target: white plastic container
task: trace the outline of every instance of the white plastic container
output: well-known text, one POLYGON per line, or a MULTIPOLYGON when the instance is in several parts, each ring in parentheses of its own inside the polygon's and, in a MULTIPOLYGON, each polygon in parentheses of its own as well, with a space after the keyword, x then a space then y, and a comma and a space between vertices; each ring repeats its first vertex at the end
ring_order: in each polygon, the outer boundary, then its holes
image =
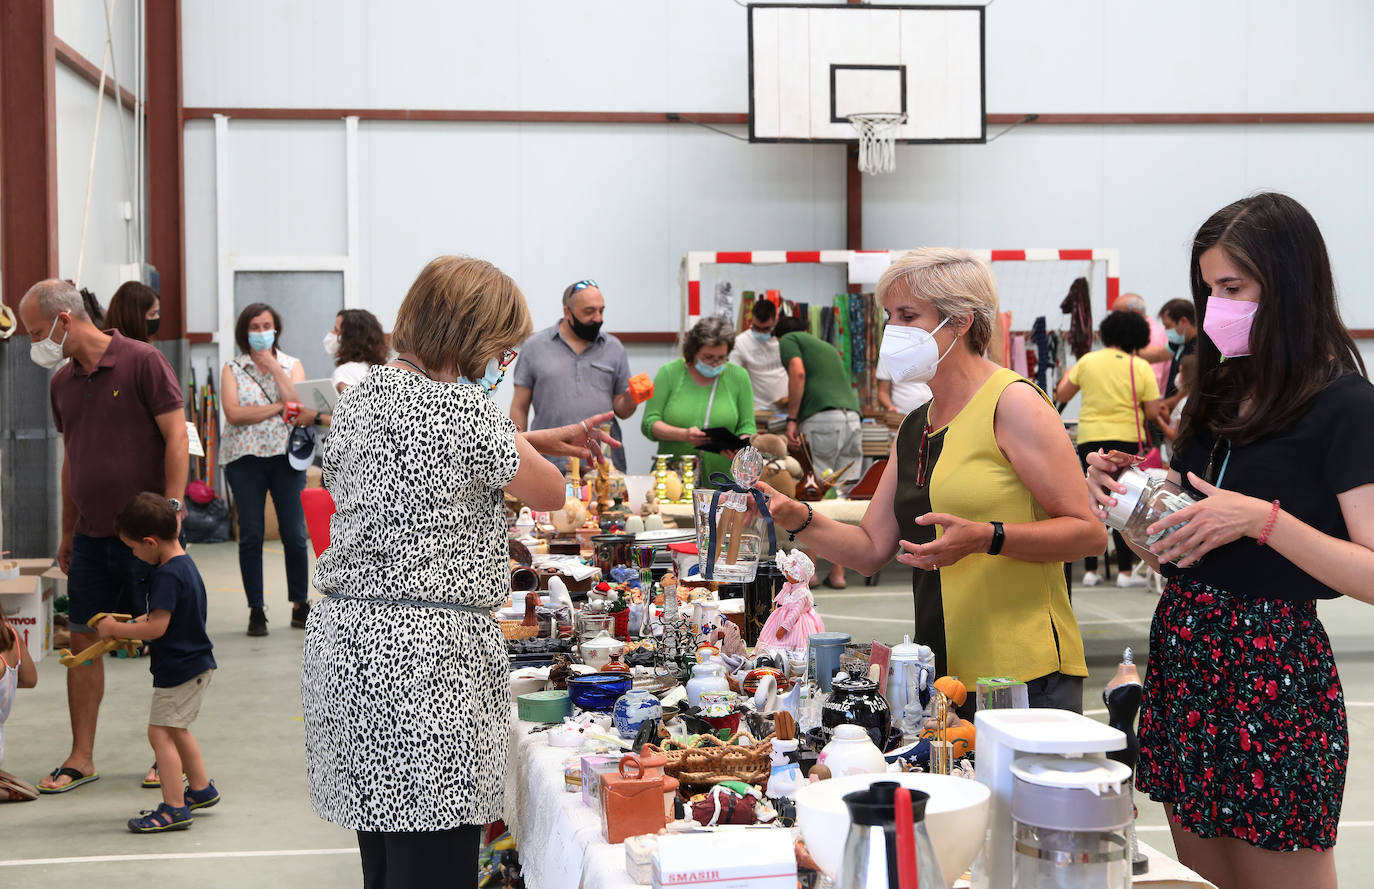
POLYGON ((1051 755, 1020 757, 1011 766, 1014 782, 1012 809, 1013 859, 1011 889, 1129 889, 1132 881, 1131 851, 1126 828, 1131 823, 1130 768, 1112 760, 1051 755))

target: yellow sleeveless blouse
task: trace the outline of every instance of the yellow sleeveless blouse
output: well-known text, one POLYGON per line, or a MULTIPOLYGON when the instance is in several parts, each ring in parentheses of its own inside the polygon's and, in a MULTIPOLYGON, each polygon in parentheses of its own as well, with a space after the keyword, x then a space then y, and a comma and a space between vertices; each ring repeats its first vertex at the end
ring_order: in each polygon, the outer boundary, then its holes
MULTIPOLYGON (((936 649, 938 669, 961 678, 971 688, 978 677, 1004 676, 1026 681, 1057 672, 1072 676, 1087 676, 1082 640, 1069 600, 1061 562, 1032 562, 978 553, 935 571, 914 570, 918 639, 936 649)), ((976 522, 1026 523, 1049 518, 996 444, 994 414, 1002 393, 1012 384, 1033 384, 1009 369, 998 369, 949 424, 931 432, 926 443, 927 483, 918 478, 922 433, 928 418, 929 404, 910 414, 897 435, 898 488, 893 506, 903 539, 924 544, 936 538, 938 530, 915 525, 913 519, 928 512, 946 513, 976 522)))

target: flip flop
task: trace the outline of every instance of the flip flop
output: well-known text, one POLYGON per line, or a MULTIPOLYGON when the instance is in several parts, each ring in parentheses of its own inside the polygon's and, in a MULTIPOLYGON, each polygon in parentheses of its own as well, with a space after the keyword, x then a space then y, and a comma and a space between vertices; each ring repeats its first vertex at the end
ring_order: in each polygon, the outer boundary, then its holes
POLYGON ((38 787, 38 792, 42 794, 58 794, 67 792, 81 786, 99 779, 98 773, 86 775, 75 769, 63 766, 53 770, 48 777, 54 780, 64 776, 72 779, 70 783, 57 787, 38 787))
MULTIPOLYGON (((141 787, 145 789, 157 789, 161 787, 160 774, 158 777, 151 780, 145 778, 141 783, 141 787)), ((152 766, 152 770, 155 774, 157 770, 156 763, 152 766)))

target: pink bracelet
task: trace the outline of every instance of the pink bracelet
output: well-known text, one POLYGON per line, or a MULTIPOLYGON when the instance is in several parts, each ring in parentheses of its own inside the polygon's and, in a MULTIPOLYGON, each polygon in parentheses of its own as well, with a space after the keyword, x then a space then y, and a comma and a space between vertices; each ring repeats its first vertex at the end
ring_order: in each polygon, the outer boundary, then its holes
POLYGON ((1272 508, 1267 521, 1257 539, 1258 546, 1266 546, 1270 535, 1275 525, 1280 509, 1280 501, 1275 499, 1272 503, 1272 508))

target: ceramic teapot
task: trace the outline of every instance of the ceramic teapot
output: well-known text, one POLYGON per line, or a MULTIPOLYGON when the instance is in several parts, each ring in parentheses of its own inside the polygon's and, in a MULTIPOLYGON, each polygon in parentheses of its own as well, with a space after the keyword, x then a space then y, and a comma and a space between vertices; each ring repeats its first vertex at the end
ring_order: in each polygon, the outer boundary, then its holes
POLYGON ((830 769, 832 777, 837 778, 853 775, 886 772, 887 763, 880 748, 875 746, 867 731, 861 726, 846 724, 834 726, 832 738, 821 751, 817 763, 826 765, 830 769))
POLYGON ((583 641, 580 646, 584 662, 595 669, 599 670, 609 664, 613 658, 618 657, 625 649, 626 643, 613 637, 606 629, 602 629, 595 637, 583 641))
POLYGON ((874 745, 881 751, 886 747, 892 717, 890 707, 879 691, 878 683, 863 676, 860 670, 854 668, 848 678, 834 680, 831 692, 822 706, 821 723, 828 735, 838 727, 846 724, 860 726, 867 731, 874 745))
POLYGON ((576 497, 567 499, 563 508, 550 513, 550 520, 559 535, 570 535, 583 525, 587 517, 586 505, 576 497))

